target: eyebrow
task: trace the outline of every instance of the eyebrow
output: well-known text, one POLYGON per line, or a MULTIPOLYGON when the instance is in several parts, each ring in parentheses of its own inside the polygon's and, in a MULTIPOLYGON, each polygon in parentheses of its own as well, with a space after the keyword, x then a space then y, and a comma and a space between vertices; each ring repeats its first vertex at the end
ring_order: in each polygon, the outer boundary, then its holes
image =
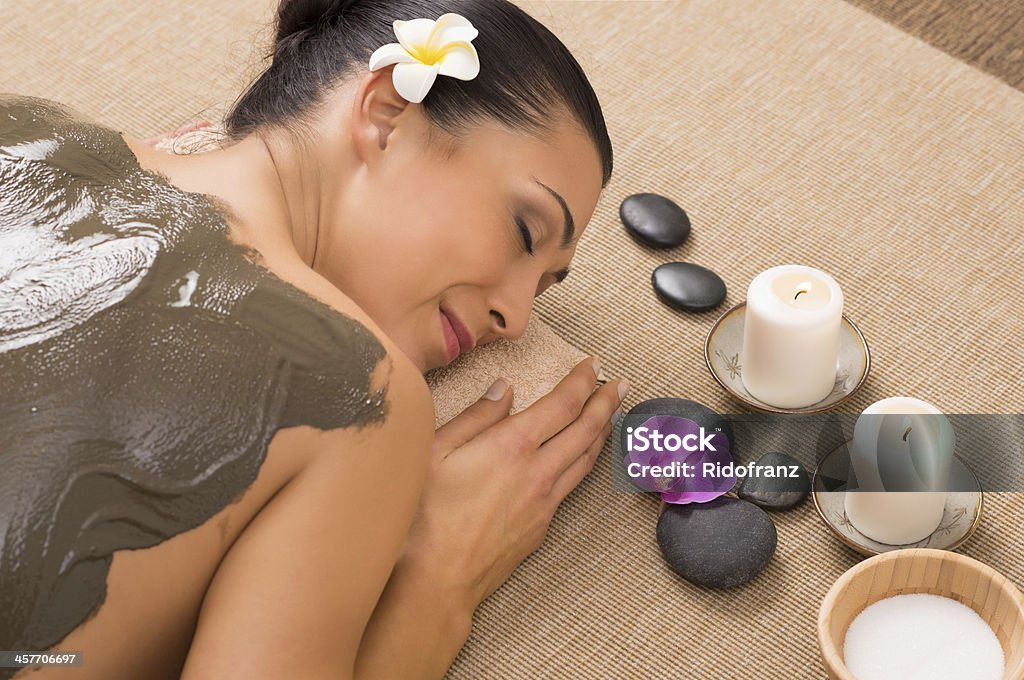
POLYGON ((557 200, 562 210, 564 222, 562 239, 560 245, 560 249, 567 249, 571 244, 574 237, 574 220, 566 202, 560 194, 545 184, 535 177, 531 178, 557 200))

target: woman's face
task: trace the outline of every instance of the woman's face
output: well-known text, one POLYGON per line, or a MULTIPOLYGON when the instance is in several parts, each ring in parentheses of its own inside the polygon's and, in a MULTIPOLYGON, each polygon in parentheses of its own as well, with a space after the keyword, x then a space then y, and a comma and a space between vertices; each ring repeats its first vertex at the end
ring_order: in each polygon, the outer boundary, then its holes
POLYGON ((321 187, 339 196, 329 220, 322 217, 313 267, 362 307, 423 372, 446 364, 461 352, 501 337, 518 338, 525 330, 534 298, 566 275, 577 243, 595 208, 602 185, 601 165, 595 145, 576 123, 566 120, 541 135, 512 131, 497 124, 476 126, 455 141, 426 121, 419 106, 407 106, 400 112, 381 109, 375 116, 372 103, 356 102, 351 123, 357 162, 342 187, 321 187))

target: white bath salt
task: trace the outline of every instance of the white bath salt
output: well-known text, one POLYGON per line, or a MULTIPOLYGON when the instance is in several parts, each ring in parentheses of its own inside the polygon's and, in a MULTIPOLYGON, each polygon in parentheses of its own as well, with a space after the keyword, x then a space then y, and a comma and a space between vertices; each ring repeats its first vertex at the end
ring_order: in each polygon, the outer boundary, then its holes
POLYGON ((844 640, 844 661, 857 680, 967 680, 1002 680, 1004 672, 1004 653, 991 627, 971 608, 950 598, 928 594, 904 594, 883 599, 865 608, 851 623, 844 640))

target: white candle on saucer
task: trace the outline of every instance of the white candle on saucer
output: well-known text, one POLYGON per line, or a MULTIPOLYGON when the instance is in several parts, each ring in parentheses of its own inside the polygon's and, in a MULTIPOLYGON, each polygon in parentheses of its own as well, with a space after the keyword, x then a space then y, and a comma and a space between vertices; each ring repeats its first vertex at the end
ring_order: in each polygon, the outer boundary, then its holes
POLYGON ((837 282, 825 272, 807 266, 783 265, 761 272, 749 285, 746 306, 741 363, 743 384, 752 396, 770 405, 781 408, 798 408, 812 405, 824 399, 834 388, 837 369, 838 346, 843 304, 843 294, 837 282))
POLYGON ((844 500, 847 517, 857 530, 872 539, 889 545, 906 545, 926 539, 938 526, 944 513, 947 485, 955 441, 952 426, 939 409, 924 401, 908 397, 892 397, 872 404, 858 417, 850 450, 851 463, 856 477, 858 491, 846 491, 844 500), (894 484, 901 489, 919 489, 892 491, 894 484))

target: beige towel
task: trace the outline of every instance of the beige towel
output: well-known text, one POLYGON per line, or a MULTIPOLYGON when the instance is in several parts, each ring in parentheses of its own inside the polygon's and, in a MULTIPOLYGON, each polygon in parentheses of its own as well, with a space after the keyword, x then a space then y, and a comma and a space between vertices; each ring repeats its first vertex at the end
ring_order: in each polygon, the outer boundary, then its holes
MULTIPOLYGON (((496 378, 503 377, 512 385, 514 397, 513 412, 526 407, 551 389, 586 354, 564 341, 539 318, 532 316, 524 336, 517 341, 500 341, 476 348, 448 366, 428 373, 427 378, 434 397, 436 425, 442 425, 478 399, 496 378)), ((222 138, 222 127, 215 125, 163 139, 156 146, 161 149, 178 153, 192 153, 212 150, 218 146, 222 138)))
POLYGON ((526 407, 551 389, 585 354, 563 340, 541 320, 533 316, 523 337, 515 341, 499 341, 479 347, 458 359, 449 366, 433 371, 427 376, 434 396, 437 426, 441 425, 478 399, 497 377, 503 377, 512 385, 514 396, 513 413, 526 407))

